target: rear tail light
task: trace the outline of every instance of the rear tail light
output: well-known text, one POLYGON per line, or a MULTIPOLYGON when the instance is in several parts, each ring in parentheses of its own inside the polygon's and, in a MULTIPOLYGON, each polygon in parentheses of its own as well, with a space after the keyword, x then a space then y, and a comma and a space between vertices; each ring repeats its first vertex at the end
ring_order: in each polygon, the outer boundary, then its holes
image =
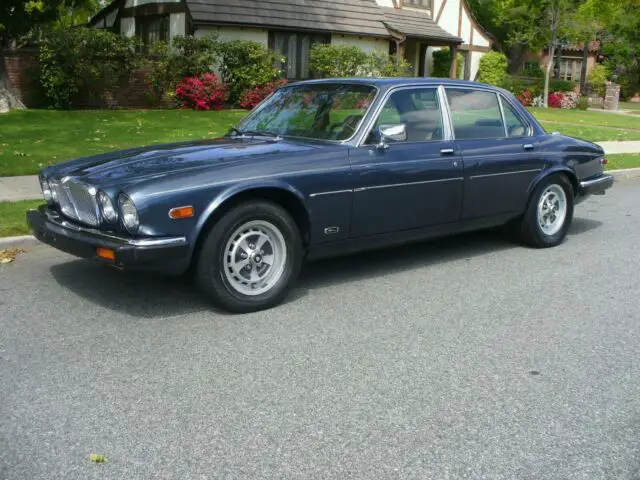
POLYGON ((608 164, 608 160, 605 158, 601 158, 600 161, 601 165, 603 166, 608 164))

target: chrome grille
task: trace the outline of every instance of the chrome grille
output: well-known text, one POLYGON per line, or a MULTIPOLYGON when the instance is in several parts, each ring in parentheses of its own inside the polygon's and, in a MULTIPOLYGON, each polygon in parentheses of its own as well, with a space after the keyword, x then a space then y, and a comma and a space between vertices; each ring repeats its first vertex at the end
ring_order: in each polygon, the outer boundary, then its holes
POLYGON ((99 226, 99 221, 98 208, 93 189, 81 184, 70 182, 61 183, 56 181, 50 181, 51 188, 55 191, 56 201, 59 205, 62 213, 69 218, 73 219, 92 226, 99 226))

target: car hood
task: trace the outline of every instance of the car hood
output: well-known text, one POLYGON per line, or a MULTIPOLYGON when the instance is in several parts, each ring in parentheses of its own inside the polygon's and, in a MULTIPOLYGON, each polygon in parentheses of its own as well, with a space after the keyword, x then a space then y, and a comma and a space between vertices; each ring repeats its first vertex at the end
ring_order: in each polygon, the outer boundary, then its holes
POLYGON ((223 164, 238 163, 271 156, 300 152, 317 148, 314 144, 272 139, 240 139, 221 138, 217 139, 157 145, 114 152, 101 155, 77 159, 50 167, 44 171, 45 176, 57 178, 68 177, 93 185, 129 184, 154 178, 160 178, 175 174, 182 174, 186 171, 197 176, 199 171, 209 170, 223 164))

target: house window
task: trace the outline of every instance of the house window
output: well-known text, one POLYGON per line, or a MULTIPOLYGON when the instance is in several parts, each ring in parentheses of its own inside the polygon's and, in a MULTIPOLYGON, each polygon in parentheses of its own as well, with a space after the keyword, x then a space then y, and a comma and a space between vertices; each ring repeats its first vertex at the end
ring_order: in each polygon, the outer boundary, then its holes
POLYGON ((151 16, 145 16, 136 18, 136 36, 140 38, 145 48, 147 48, 159 41, 166 41, 169 37, 169 15, 153 15, 151 16))
POLYGON ((279 58, 276 62, 276 67, 284 71, 286 78, 293 80, 299 80, 309 78, 309 54, 312 45, 316 43, 329 43, 329 35, 310 34, 293 32, 281 32, 273 31, 269 33, 269 47, 277 53, 279 57, 284 57, 285 61, 281 62, 279 58))
POLYGON ((580 81, 581 77, 582 65, 582 58, 562 58, 560 65, 560 78, 564 80, 569 80, 580 81))
POLYGON ((403 0, 402 2, 403 6, 405 6, 417 8, 422 8, 431 10, 432 8, 432 0, 403 0))

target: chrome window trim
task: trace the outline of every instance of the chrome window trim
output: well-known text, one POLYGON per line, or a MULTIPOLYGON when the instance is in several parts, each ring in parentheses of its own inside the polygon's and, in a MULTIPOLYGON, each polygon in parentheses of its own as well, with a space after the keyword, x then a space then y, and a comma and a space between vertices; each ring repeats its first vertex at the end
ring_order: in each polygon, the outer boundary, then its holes
MULTIPOLYGON (((497 94, 499 102, 503 99, 513 108, 513 104, 507 100, 501 92, 488 88, 484 88, 480 86, 452 85, 442 85, 444 90, 450 89, 467 90, 480 91, 497 94)), ((518 117, 522 120, 524 120, 529 129, 528 131, 528 135, 520 137, 511 137, 507 136, 503 137, 488 137, 464 139, 460 140, 494 140, 514 138, 524 138, 533 136, 533 128, 530 122, 522 117, 516 109, 514 109, 518 117)), ((447 96, 447 105, 449 113, 451 119, 452 137, 455 141, 455 131, 453 127, 453 120, 450 111, 447 96)), ((504 113, 502 110, 502 104, 500 104, 503 124, 505 127, 505 133, 507 135, 506 124, 504 117, 504 113)))
POLYGON ((497 101, 499 106, 500 113, 503 126, 503 130, 505 134, 505 138, 509 138, 509 134, 508 129, 506 123, 506 119, 502 102, 501 97, 500 95, 496 94, 497 101))
POLYGON ((487 174, 473 175, 469 177, 470 180, 474 179, 487 177, 500 176, 519 174, 530 173, 536 173, 542 171, 542 169, 529 169, 525 170, 522 170, 506 172, 493 173, 487 174))
POLYGON ((409 144, 433 142, 441 142, 453 140, 451 133, 447 128, 443 107, 443 101, 441 93, 442 84, 422 84, 418 83, 398 86, 389 88, 381 99, 371 117, 364 127, 364 132, 358 142, 356 142, 355 149, 362 146, 371 147, 372 145, 365 143, 375 123, 379 116, 381 111, 392 94, 398 91, 410 89, 429 89, 436 90, 439 101, 441 117, 443 128, 443 138, 436 140, 429 140, 413 142, 397 142, 404 145, 409 144))
MULTIPOLYGON (((507 135, 507 138, 525 138, 533 136, 533 128, 530 122, 521 115, 511 102, 508 101, 503 94, 499 94, 499 98, 502 106, 503 102, 507 105, 518 119, 526 126, 527 130, 527 134, 522 136, 513 137, 507 135)), ((503 112, 503 120, 507 134, 508 135, 508 130, 506 124, 506 118, 504 115, 504 109, 503 112)))
POLYGON ((355 192, 360 192, 369 190, 401 187, 434 183, 448 182, 453 181, 462 181, 465 179, 462 177, 454 177, 450 178, 438 179, 431 180, 412 182, 401 183, 391 184, 377 185, 364 187, 360 187, 353 190, 355 192))

